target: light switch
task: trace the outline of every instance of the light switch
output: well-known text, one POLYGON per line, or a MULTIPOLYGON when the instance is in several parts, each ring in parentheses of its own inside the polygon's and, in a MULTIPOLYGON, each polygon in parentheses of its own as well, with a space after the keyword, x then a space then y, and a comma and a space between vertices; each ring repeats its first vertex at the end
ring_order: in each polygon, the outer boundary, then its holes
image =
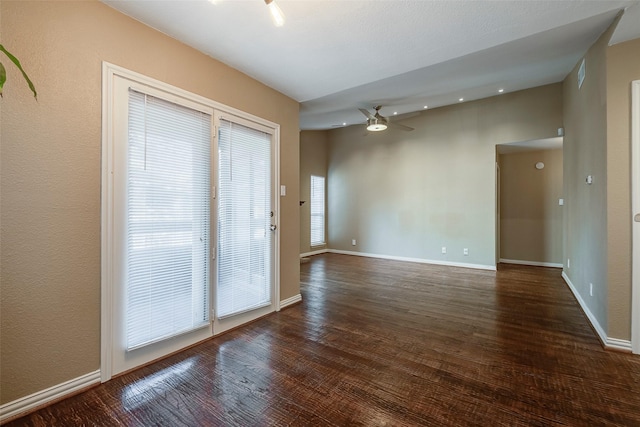
POLYGON ((564 205, 564 200, 565 199, 561 198, 559 200, 559 205, 562 206, 564 205))
POLYGON ((281 185, 280 188, 280 195, 282 196, 286 196, 286 187, 285 185, 281 185))

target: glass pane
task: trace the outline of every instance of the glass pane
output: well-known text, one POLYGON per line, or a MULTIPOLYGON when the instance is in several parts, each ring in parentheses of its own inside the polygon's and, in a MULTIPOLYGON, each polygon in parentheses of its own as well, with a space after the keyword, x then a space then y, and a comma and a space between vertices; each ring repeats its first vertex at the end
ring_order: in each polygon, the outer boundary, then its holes
POLYGON ((219 134, 219 170, 217 286, 216 303, 217 317, 224 317, 267 305, 271 303, 271 245, 272 235, 270 231, 271 217, 271 135, 251 128, 221 119, 219 134))
POLYGON ((129 112, 127 188, 126 285, 126 346, 128 350, 194 329, 208 322, 209 280, 210 154, 211 116, 164 100, 130 90, 129 112))

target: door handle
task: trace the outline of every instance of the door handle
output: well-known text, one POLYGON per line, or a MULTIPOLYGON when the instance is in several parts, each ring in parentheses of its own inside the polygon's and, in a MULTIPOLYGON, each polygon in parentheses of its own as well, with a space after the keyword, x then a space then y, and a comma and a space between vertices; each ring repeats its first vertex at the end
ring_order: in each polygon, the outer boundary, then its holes
POLYGON ((273 224, 271 226, 270 224, 270 229, 271 231, 275 231, 277 228, 277 226, 273 224))
POLYGON ((636 222, 640 222, 640 212, 638 215, 637 213, 634 217, 634 221, 636 222))

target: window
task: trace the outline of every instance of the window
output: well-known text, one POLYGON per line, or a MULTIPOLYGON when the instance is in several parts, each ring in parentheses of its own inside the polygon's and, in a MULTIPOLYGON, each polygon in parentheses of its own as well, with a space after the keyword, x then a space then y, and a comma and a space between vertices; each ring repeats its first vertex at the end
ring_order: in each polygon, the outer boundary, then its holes
POLYGON ((310 208, 311 214, 310 225, 310 232, 311 236, 310 240, 311 246, 319 246, 325 244, 325 178, 323 177, 311 175, 311 193, 310 208))

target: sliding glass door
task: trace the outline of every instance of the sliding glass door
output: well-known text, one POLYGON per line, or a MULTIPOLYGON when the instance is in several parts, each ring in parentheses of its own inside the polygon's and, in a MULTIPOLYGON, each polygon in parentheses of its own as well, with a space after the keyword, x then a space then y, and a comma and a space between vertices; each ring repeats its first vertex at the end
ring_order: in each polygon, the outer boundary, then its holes
POLYGON ((234 110, 235 115, 227 114, 220 104, 108 64, 104 69, 104 121, 102 217, 102 380, 162 357, 276 310, 278 298, 277 271, 277 153, 278 127, 271 122, 234 110))

